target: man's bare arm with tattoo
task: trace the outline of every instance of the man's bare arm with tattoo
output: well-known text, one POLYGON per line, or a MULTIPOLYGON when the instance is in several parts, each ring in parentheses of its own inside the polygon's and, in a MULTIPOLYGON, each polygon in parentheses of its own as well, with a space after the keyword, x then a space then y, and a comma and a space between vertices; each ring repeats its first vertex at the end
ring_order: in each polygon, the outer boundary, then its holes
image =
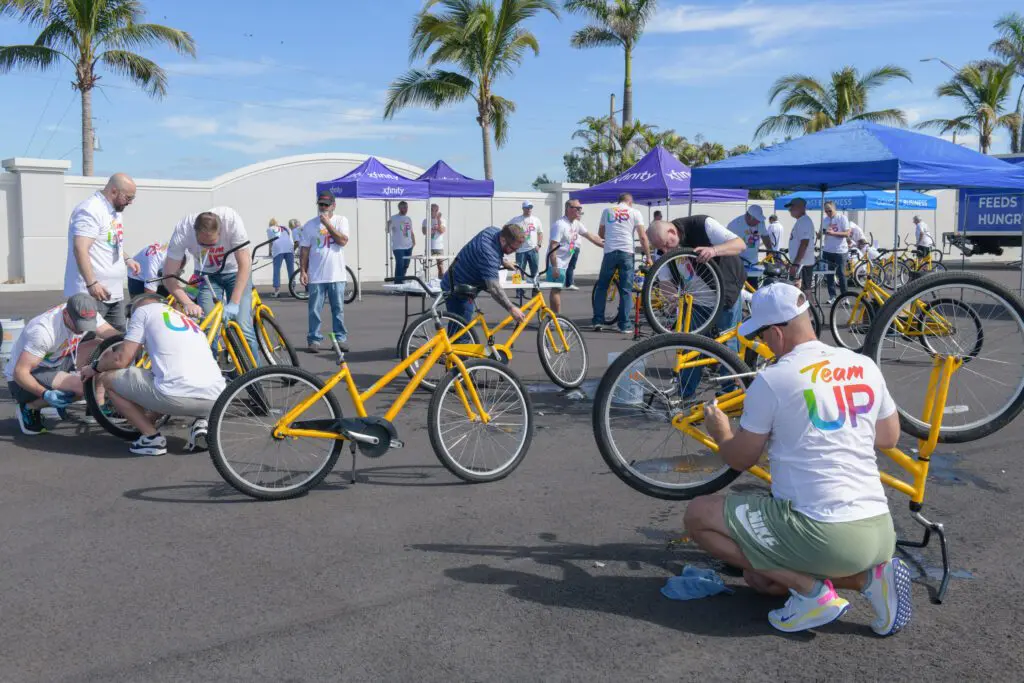
POLYGON ((489 279, 485 281, 485 289, 504 309, 510 313, 514 320, 518 323, 522 322, 526 317, 518 307, 514 306, 497 279, 489 279))

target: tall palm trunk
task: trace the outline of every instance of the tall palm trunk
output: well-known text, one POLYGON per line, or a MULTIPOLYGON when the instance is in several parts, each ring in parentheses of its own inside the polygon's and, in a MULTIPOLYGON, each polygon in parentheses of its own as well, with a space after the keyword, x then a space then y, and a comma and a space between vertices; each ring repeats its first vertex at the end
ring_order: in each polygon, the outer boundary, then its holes
POLYGON ((85 177, 93 175, 94 167, 93 133, 92 118, 92 106, 91 87, 82 87, 81 92, 82 128, 82 173, 85 177))
POLYGON ((633 122, 632 81, 631 77, 632 55, 632 50, 631 46, 626 46, 625 51, 625 58, 623 96, 622 125, 624 127, 633 122))
POLYGON ((482 138, 485 180, 493 180, 492 165, 491 138, 491 126, 489 120, 481 116, 478 120, 481 130, 482 138))
POLYGON ((1017 105, 1015 111, 1020 122, 1011 128, 1011 153, 1019 153, 1024 150, 1024 145, 1022 145, 1022 129, 1024 129, 1024 86, 1021 87, 1018 97, 1017 105))

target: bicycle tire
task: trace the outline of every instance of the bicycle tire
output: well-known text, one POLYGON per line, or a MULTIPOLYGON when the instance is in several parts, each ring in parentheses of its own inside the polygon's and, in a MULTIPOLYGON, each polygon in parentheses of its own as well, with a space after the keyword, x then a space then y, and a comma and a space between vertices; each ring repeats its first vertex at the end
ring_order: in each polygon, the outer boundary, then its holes
POLYGON ((941 263, 943 261, 944 253, 941 249, 935 248, 930 249, 930 254, 933 262, 941 263))
POLYGON ((356 300, 359 294, 360 288, 360 284, 355 274, 350 267, 346 265, 347 278, 346 287, 346 292, 344 300, 344 304, 349 304, 356 300))
MULTIPOLYGON (((940 298, 928 303, 929 309, 941 306, 950 306, 963 312, 973 323, 977 330, 975 341, 963 362, 968 363, 979 355, 984 344, 984 335, 983 324, 980 318, 971 306, 952 298, 940 298)), ((918 339, 923 347, 933 355, 941 352, 929 340, 931 335, 923 334, 918 339)))
MULTIPOLYGON (((681 277, 674 262, 684 258, 692 259, 695 264, 697 256, 694 250, 686 248, 677 248, 664 253, 648 271, 641 295, 645 317, 652 328, 658 333, 673 333, 674 320, 668 324, 656 314, 653 304, 653 290, 656 282, 660 282, 662 269, 666 269, 666 275, 676 282, 676 301, 678 306, 678 282, 688 280, 685 276, 681 277)), ((711 298, 701 300, 700 306, 709 310, 705 319, 695 326, 691 326, 690 333, 699 334, 708 329, 714 322, 722 306, 723 282, 721 271, 713 260, 695 267, 700 267, 699 275, 692 276, 689 280, 698 279, 715 292, 712 303, 711 298)))
POLYGON ((870 267, 867 261, 860 261, 856 266, 853 273, 853 279, 857 286, 861 288, 864 287, 869 276, 869 271, 870 267))
MULTIPOLYGON (((928 275, 917 279, 898 291, 879 309, 865 344, 864 353, 884 370, 881 356, 885 340, 893 335, 888 330, 898 316, 905 315, 904 310, 909 303, 929 290, 947 286, 962 286, 979 289, 1003 300, 1010 308, 1013 315, 1024 325, 1024 304, 1016 294, 1001 285, 979 275, 964 271, 928 275)), ((985 437, 1002 429, 1019 414, 1024 406, 1024 385, 1020 385, 1003 407, 982 422, 955 428, 945 423, 940 430, 938 440, 942 443, 966 443, 985 437)), ((901 427, 904 432, 919 439, 928 439, 930 425, 906 410, 897 403, 901 427)))
POLYGON ((591 297, 592 309, 595 312, 600 311, 602 318, 602 325, 608 326, 617 324, 618 316, 618 308, 619 292, 615 282, 611 280, 609 283, 604 306, 600 307, 597 304, 597 287, 596 282, 592 287, 591 297), (610 306, 613 312, 609 317, 608 310, 610 306))
MULTIPOLYGON (((103 411, 96 398, 95 383, 95 377, 83 382, 84 394, 88 409, 88 414, 95 419, 98 425, 110 434, 122 440, 133 441, 139 437, 141 433, 126 420, 122 426, 110 419, 103 411)), ((123 335, 114 335, 102 341, 93 352, 90 358, 90 363, 97 360, 110 348, 125 341, 123 335)))
POLYGON ((911 278, 911 270, 903 261, 898 261, 894 263, 892 262, 886 263, 881 270, 881 279, 883 286, 891 290, 896 291, 909 282, 911 278))
POLYGON ((288 358, 289 364, 296 367, 300 365, 298 356, 290 342, 273 316, 258 314, 254 320, 256 338, 261 354, 269 365, 281 365, 267 341, 267 336, 272 340, 276 334, 288 358), (268 325, 273 334, 260 329, 268 325))
MULTIPOLYGON (((604 461, 616 476, 633 489, 645 495, 663 500, 683 501, 719 491, 736 479, 742 473, 727 466, 709 481, 692 486, 667 486, 643 477, 619 457, 609 427, 609 416, 613 399, 613 393, 621 376, 643 357, 661 348, 682 347, 716 357, 730 374, 750 373, 750 368, 731 349, 711 339, 699 335, 683 333, 672 333, 659 335, 635 344, 619 355, 604 374, 596 392, 592 414, 592 427, 599 451, 604 461)), ((738 379, 745 387, 750 385, 752 377, 742 377, 738 379)))
MULTIPOLYGON (((228 345, 232 347, 241 369, 239 376, 243 376, 256 369, 246 350, 248 345, 240 331, 240 327, 234 321, 229 321, 225 326, 224 330, 228 345)), ((256 389, 249 389, 250 397, 258 407, 269 410, 266 398, 256 389)))
MULTIPOLYGON (((515 389, 515 394, 521 406, 525 424, 522 440, 509 460, 496 469, 484 472, 474 471, 464 466, 453 457, 445 446, 442 430, 442 426, 451 426, 452 422, 449 416, 442 414, 442 405, 446 397, 454 395, 449 390, 454 383, 463 379, 458 367, 450 370, 434 392, 428 408, 428 432, 432 448, 441 463, 455 476, 470 483, 481 483, 497 481, 504 478, 517 468, 525 457, 530 447, 535 429, 532 405, 529 394, 519 377, 506 365, 490 359, 472 359, 464 363, 470 378, 483 367, 504 376, 515 389)), ((480 452, 479 440, 475 440, 476 452, 480 452)), ((509 415, 509 411, 503 410, 501 416, 509 415)), ((502 398, 507 394, 507 390, 502 392, 502 398)))
POLYGON ((940 262, 934 260, 929 264, 923 264, 921 268, 919 268, 914 272, 925 274, 929 274, 947 272, 946 266, 940 262))
MULTIPOLYGON (((586 378, 589 367, 589 355, 586 343, 578 327, 568 319, 557 315, 557 322, 571 347, 573 335, 577 339, 579 348, 582 352, 582 363, 578 371, 574 368, 568 377, 561 377, 554 367, 546 345, 548 327, 553 328, 556 318, 550 318, 540 325, 536 338, 538 355, 543 369, 550 379, 563 389, 573 389, 579 387, 586 378)), ((561 344, 556 330, 552 329, 551 333, 555 339, 556 343, 561 344)))
POLYGON ((870 329, 873 316, 872 304, 865 298, 861 298, 859 292, 848 292, 837 297, 831 308, 829 326, 834 341, 841 347, 859 353, 864 349, 864 341, 870 329), (861 335, 859 341, 854 335, 852 343, 839 332, 839 326, 842 322, 841 318, 844 313, 852 314, 853 310, 859 310, 864 318, 856 323, 861 335))
MULTIPOLYGON (((428 312, 416 317, 406 328, 399 343, 399 359, 405 361, 419 346, 413 347, 416 330, 426 325, 431 326, 427 329, 433 329, 433 314, 428 312)), ((475 326, 466 333, 470 336, 470 341, 460 337, 458 341, 452 343, 465 343, 480 344, 484 343, 479 327, 475 326)), ((463 328, 469 324, 462 316, 447 312, 441 312, 442 320, 463 328)), ((420 384, 420 388, 429 391, 434 391, 442 378, 431 379, 429 371, 420 384)), ((415 363, 404 369, 407 375, 411 380, 415 375, 419 367, 419 363, 415 363)), ((433 334, 423 336, 433 337, 433 334)))
POLYGON ((295 299, 302 300, 308 300, 309 296, 308 289, 301 284, 301 273, 297 268, 289 279, 288 287, 289 292, 295 299))
MULTIPOLYGON (((253 392, 252 384, 269 375, 291 377, 295 380, 322 389, 325 381, 304 369, 288 366, 270 366, 259 368, 232 381, 219 396, 210 413, 208 432, 208 443, 211 460, 215 468, 225 482, 241 493, 260 500, 281 500, 299 497, 320 484, 335 465, 345 442, 336 440, 330 453, 322 466, 307 479, 294 487, 272 490, 254 485, 237 474, 226 456, 221 443, 221 434, 227 409, 243 388, 250 397, 253 392)), ((334 419, 342 419, 342 411, 339 401, 332 391, 323 395, 334 419)))

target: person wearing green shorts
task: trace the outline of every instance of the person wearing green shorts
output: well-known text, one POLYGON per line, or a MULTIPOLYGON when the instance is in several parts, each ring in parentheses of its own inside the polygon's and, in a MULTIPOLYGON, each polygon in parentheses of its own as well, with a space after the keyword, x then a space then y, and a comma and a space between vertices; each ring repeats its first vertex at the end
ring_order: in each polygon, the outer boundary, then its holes
POLYGON ((548 265, 546 276, 546 281, 560 286, 552 290, 550 296, 551 308, 556 314, 560 313, 560 300, 561 290, 565 285, 567 271, 574 252, 577 248, 581 235, 595 245, 604 248, 604 239, 589 232, 580 219, 583 214, 583 207, 579 200, 570 200, 565 203, 565 214, 552 227, 547 257, 548 265))
POLYGON ((892 635, 906 626, 912 614, 910 570, 894 555, 896 536, 879 473, 875 450, 895 447, 900 433, 897 411, 879 368, 869 358, 819 342, 813 331, 804 294, 793 285, 778 282, 759 289, 751 300, 751 317, 738 328, 744 337, 760 336, 778 360, 761 372, 747 390, 739 428, 734 434, 727 416, 714 404, 705 405, 705 425, 726 465, 741 471, 755 465, 767 446, 772 477, 771 496, 746 495, 706 496, 695 499, 688 506, 683 522, 696 543, 715 557, 743 569, 746 583, 759 592, 790 596, 784 607, 769 612, 770 625, 789 633, 819 627, 838 619, 850 607, 835 588, 859 590, 869 601, 877 614, 871 628, 879 635, 892 635))

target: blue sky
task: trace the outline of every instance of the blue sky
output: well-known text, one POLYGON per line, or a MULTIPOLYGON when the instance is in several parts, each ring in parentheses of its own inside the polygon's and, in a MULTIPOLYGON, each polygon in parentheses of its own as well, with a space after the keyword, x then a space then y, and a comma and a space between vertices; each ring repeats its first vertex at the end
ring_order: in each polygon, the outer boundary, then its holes
MULTIPOLYGON (((159 50, 145 52, 171 72, 168 98, 152 101, 115 75, 105 75, 93 103, 101 151, 96 154, 96 174, 125 171, 138 177, 205 179, 250 163, 292 154, 340 151, 376 154, 427 166, 440 156, 466 174, 482 176, 481 142, 472 104, 437 112, 410 109, 387 123, 380 118, 387 84, 408 67, 408 35, 420 0, 353 0, 255 4, 238 0, 148 0, 149 20, 189 31, 197 41, 200 57, 193 62, 159 50)), ((872 107, 904 107, 913 121, 958 114, 954 104, 937 100, 932 92, 951 73, 938 62, 920 63, 923 57, 938 56, 955 65, 986 56, 996 17, 1021 7, 1004 0, 975 0, 968 6, 951 0, 687 1, 662 0, 660 12, 637 48, 634 61, 634 117, 694 138, 698 133, 727 145, 750 144, 755 125, 771 112, 766 93, 777 76, 797 70, 824 79, 831 70, 850 63, 863 71, 890 62, 911 70, 913 84, 901 82, 876 93, 872 107)), ((542 47, 540 57, 528 57, 515 76, 498 83, 495 92, 517 102, 509 144, 496 152, 494 163, 497 189, 525 189, 540 172, 563 180, 562 154, 572 147, 571 135, 582 116, 607 114, 610 93, 615 92, 621 106, 622 56, 616 49, 572 50, 567 39, 583 21, 570 15, 558 20, 546 15, 531 22, 542 47)), ((80 172, 80 107, 69 85, 72 69, 64 65, 58 73, 21 72, 1 76, 0 157, 33 156, 71 159, 73 172, 80 172)), ((0 44, 26 42, 38 35, 34 29, 2 19, 0 44)), ((1006 137, 998 136, 995 152, 1006 151, 1006 137)))

